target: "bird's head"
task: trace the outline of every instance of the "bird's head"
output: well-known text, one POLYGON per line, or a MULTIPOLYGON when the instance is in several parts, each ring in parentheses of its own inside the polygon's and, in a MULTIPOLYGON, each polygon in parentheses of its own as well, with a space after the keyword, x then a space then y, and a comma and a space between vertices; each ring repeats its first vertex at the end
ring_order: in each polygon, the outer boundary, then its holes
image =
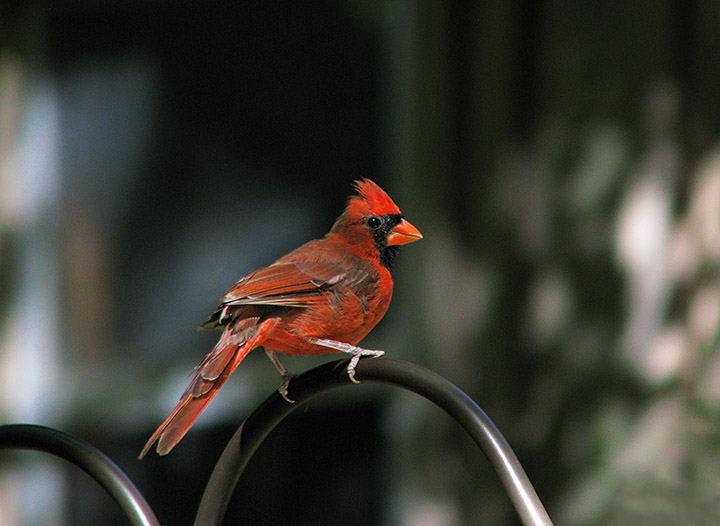
POLYGON ((328 236, 337 238, 352 251, 366 257, 377 257, 382 265, 391 270, 399 246, 421 239, 422 235, 411 223, 406 220, 397 206, 387 194, 375 183, 368 178, 354 182, 358 194, 351 196, 343 213, 335 222, 328 236))

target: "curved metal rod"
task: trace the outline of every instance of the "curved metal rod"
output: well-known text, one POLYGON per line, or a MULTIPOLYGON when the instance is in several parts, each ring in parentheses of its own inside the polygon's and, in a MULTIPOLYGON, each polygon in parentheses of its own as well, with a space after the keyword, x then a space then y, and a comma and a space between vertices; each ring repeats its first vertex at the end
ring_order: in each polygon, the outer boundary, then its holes
POLYGON ((0 448, 36 450, 52 454, 68 461, 84 470, 106 490, 118 504, 134 526, 160 526, 154 513, 144 498, 123 471, 103 453, 88 443, 58 430, 38 425, 14 424, 0 426, 0 448))
MULTIPOLYGON (((461 424, 479 446, 494 468, 510 497, 523 524, 527 526, 552 526, 552 522, 512 449, 493 423, 477 404, 454 385, 436 373, 407 362, 379 358, 360 360, 356 370, 356 379, 365 382, 377 382, 395 385, 412 391, 435 403, 461 424)), ((297 403, 289 404, 276 392, 264 401, 247 419, 230 440, 219 460, 206 486, 195 521, 195 526, 220 526, 236 484, 253 454, 272 429, 294 410, 321 392, 351 383, 346 371, 347 360, 339 360, 322 365, 294 378, 290 384, 289 395, 297 403)))

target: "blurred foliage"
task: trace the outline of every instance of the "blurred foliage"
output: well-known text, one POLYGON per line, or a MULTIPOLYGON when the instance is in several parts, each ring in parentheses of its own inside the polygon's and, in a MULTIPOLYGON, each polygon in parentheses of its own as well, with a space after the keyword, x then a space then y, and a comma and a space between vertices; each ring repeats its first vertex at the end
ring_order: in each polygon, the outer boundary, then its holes
MULTIPOLYGON (((417 267, 426 328, 416 343, 427 351, 426 361, 470 392, 507 434, 558 524, 710 524, 718 513, 718 473, 705 469, 718 454, 718 328, 720 324, 720 167, 717 149, 718 35, 707 29, 720 14, 709 1, 687 5, 635 2, 610 7, 586 2, 500 5, 490 3, 442 6, 424 20, 426 33, 418 38, 419 55, 434 56, 433 46, 442 45, 445 59, 425 62, 421 99, 432 106, 415 140, 424 142, 414 168, 436 191, 421 193, 421 207, 432 220, 424 229, 425 258, 417 267), (499 18, 505 24, 489 29, 499 18)), ((439 499, 441 508, 455 510, 447 524, 467 524, 489 518, 514 521, 510 510, 498 511, 499 492, 491 491, 493 474, 479 480, 467 475, 475 453, 452 426, 433 426, 418 442, 413 464, 425 466, 427 499, 439 499)))

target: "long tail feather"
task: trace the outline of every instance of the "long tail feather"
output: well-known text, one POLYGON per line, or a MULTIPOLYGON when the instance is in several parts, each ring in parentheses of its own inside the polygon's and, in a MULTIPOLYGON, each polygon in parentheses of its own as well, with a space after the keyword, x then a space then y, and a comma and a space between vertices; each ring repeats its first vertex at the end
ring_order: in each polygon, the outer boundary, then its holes
POLYGON ((148 440, 138 458, 142 459, 157 441, 157 454, 162 455, 168 454, 184 436, 216 393, 249 352, 260 345, 267 334, 277 323, 277 319, 268 319, 259 324, 244 323, 245 327, 228 326, 215 347, 200 364, 195 375, 174 409, 148 440))
POLYGON ((180 441, 190 428, 217 391, 218 387, 209 392, 201 398, 196 398, 191 395, 185 395, 180 401, 173 411, 153 434, 144 447, 138 458, 141 459, 147 454, 156 441, 158 444, 156 450, 159 455, 164 455, 170 452, 175 445, 180 441))

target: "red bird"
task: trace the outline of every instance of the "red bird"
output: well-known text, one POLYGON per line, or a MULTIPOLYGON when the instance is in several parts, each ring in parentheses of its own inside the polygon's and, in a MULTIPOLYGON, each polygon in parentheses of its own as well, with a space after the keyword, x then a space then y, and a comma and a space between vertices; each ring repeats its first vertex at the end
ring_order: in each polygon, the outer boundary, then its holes
POLYGON ((158 455, 167 454, 183 437, 218 390, 250 351, 261 345, 282 376, 279 392, 287 399, 287 388, 292 376, 280 363, 275 353, 312 355, 345 352, 353 356, 347 368, 349 376, 354 381, 355 368, 361 356, 381 356, 383 351, 365 349, 355 346, 383 318, 391 300, 393 285, 391 271, 400 246, 421 239, 421 233, 406 220, 390 197, 373 181, 365 179, 355 183, 358 194, 350 198, 344 211, 324 238, 308 242, 267 267, 256 270, 243 277, 225 294, 216 310, 200 327, 221 330, 223 335, 213 349, 197 367, 197 371, 176 407, 150 438, 140 454, 141 460, 156 441, 158 455))

